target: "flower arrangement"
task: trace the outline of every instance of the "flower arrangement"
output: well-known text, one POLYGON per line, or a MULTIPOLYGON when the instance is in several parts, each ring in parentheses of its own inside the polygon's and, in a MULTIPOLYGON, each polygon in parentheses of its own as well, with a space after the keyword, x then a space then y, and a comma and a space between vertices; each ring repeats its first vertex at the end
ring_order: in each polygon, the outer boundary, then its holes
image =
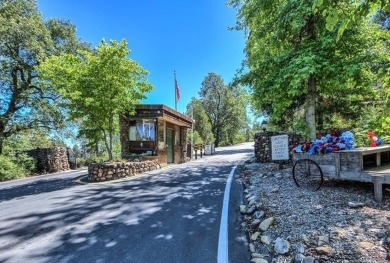
POLYGON ((376 147, 384 144, 384 140, 377 137, 374 132, 370 131, 369 133, 368 131, 368 136, 370 140, 370 147, 376 147))
POLYGON ((307 152, 309 155, 324 154, 335 152, 342 150, 350 150, 355 148, 355 141, 354 136, 352 132, 348 131, 341 133, 337 131, 332 132, 332 133, 315 140, 313 142, 309 142, 302 145, 295 146, 292 150, 293 153, 298 153, 307 152))

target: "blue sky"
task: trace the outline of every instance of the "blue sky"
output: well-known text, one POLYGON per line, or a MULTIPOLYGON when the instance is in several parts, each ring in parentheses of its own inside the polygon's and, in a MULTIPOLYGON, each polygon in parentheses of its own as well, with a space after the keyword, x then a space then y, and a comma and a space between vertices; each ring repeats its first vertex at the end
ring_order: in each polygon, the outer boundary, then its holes
POLYGON ((175 108, 173 71, 176 70, 177 80, 181 90, 181 98, 178 104, 178 110, 183 113, 192 96, 197 98, 202 82, 209 72, 214 72, 222 76, 226 84, 231 81, 244 58, 243 52, 245 41, 243 33, 227 29, 235 24, 235 11, 226 6, 226 0, 169 0, 153 0, 131 1, 125 0, 108 1, 96 0, 38 0, 38 7, 45 19, 52 18, 59 18, 71 21, 77 28, 77 33, 80 39, 97 47, 103 38, 107 40, 118 40, 126 39, 132 52, 130 57, 150 72, 149 79, 155 88, 142 103, 164 104, 172 108, 175 108))

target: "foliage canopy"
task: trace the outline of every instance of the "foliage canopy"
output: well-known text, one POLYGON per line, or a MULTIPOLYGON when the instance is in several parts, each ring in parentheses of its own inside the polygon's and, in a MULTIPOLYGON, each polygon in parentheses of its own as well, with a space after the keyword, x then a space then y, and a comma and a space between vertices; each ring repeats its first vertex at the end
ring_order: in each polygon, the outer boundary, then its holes
MULTIPOLYGON (((367 20, 350 21, 341 34, 337 30, 343 27, 343 23, 336 23, 333 27, 329 26, 329 10, 324 1, 320 1, 313 7, 313 1, 290 0, 286 1, 257 0, 253 1, 231 1, 231 5, 235 6, 238 10, 238 28, 247 30, 247 37, 246 48, 248 72, 241 75, 239 82, 252 87, 254 104, 259 111, 265 111, 272 116, 271 122, 282 129, 290 129, 296 121, 304 119, 308 129, 308 136, 314 139, 317 128, 322 128, 332 121, 332 116, 337 115, 349 120, 357 119, 363 102, 376 100, 377 91, 373 89, 381 62, 385 60, 386 48, 384 41, 384 32, 367 20)), ((349 4, 345 1, 339 1, 338 6, 345 12, 351 14, 356 11, 355 6, 349 4)))
POLYGON ((98 138, 103 140, 109 154, 109 160, 113 159, 112 153, 113 147, 112 141, 114 133, 118 131, 118 116, 134 109, 135 104, 139 103, 141 99, 145 98, 145 94, 154 88, 146 79, 147 71, 134 61, 128 58, 130 52, 125 41, 118 42, 116 41, 105 42, 104 39, 97 49, 92 52, 88 51, 80 51, 79 55, 67 54, 62 54, 58 56, 53 56, 48 59, 40 66, 39 70, 43 78, 59 92, 65 100, 66 106, 69 110, 72 119, 81 121, 82 129, 85 135, 94 139, 98 138))
POLYGON ((51 128, 58 127, 64 124, 64 118, 57 104, 59 100, 58 94, 49 87, 42 87, 38 81, 36 66, 49 56, 63 52, 72 52, 77 49, 87 47, 78 41, 75 28, 70 22, 59 20, 50 20, 45 22, 37 9, 36 0, 22 0, 18 1, 2 0, 0 4, 0 154, 2 154, 4 140, 23 131, 40 127, 51 128))

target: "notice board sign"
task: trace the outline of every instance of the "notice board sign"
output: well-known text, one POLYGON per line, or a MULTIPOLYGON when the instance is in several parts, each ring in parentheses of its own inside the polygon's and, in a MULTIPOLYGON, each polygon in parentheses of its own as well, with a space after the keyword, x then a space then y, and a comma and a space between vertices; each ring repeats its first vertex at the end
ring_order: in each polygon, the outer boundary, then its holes
POLYGON ((272 160, 287 160, 289 159, 288 146, 288 135, 279 135, 277 136, 272 136, 271 139, 271 148, 272 160))

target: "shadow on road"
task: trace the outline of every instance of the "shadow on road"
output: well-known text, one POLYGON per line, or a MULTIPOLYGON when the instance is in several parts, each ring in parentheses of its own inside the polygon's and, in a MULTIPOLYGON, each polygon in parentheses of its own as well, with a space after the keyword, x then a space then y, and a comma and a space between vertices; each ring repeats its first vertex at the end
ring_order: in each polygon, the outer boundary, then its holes
MULTIPOLYGON (((62 195, 53 197, 49 207, 17 216, 12 216, 2 219, 7 227, 0 227, 0 237, 13 237, 11 242, 0 242, 0 251, 5 251, 0 257, 0 262, 66 262, 215 262, 217 247, 202 247, 206 244, 218 244, 218 237, 213 234, 219 227, 219 213, 222 205, 214 200, 222 200, 226 178, 230 168, 213 165, 202 166, 198 165, 188 169, 178 168, 155 175, 127 181, 107 183, 99 185, 83 185, 74 188, 71 195, 62 195), (178 248, 170 253, 164 253, 165 249, 178 248), (39 240, 51 240, 50 243, 45 242, 40 245, 39 240), (212 238, 213 242, 198 242, 212 238), (199 229, 195 233, 192 229, 199 229), (32 241, 34 246, 30 248, 32 241)), ((19 186, 13 195, 8 197, 6 191, 0 195, 2 201, 19 197, 59 190, 72 187, 74 181, 62 180, 46 181, 43 187, 35 188, 43 183, 41 181, 29 186, 19 186)))
POLYGON ((75 186, 75 181, 81 178, 86 175, 81 175, 77 177, 68 178, 67 179, 65 175, 63 179, 42 179, 35 181, 31 183, 26 183, 8 187, 4 188, 0 191, 0 202, 5 201, 11 200, 17 198, 21 198, 26 197, 32 195, 37 195, 43 193, 51 192, 66 189, 75 186))

